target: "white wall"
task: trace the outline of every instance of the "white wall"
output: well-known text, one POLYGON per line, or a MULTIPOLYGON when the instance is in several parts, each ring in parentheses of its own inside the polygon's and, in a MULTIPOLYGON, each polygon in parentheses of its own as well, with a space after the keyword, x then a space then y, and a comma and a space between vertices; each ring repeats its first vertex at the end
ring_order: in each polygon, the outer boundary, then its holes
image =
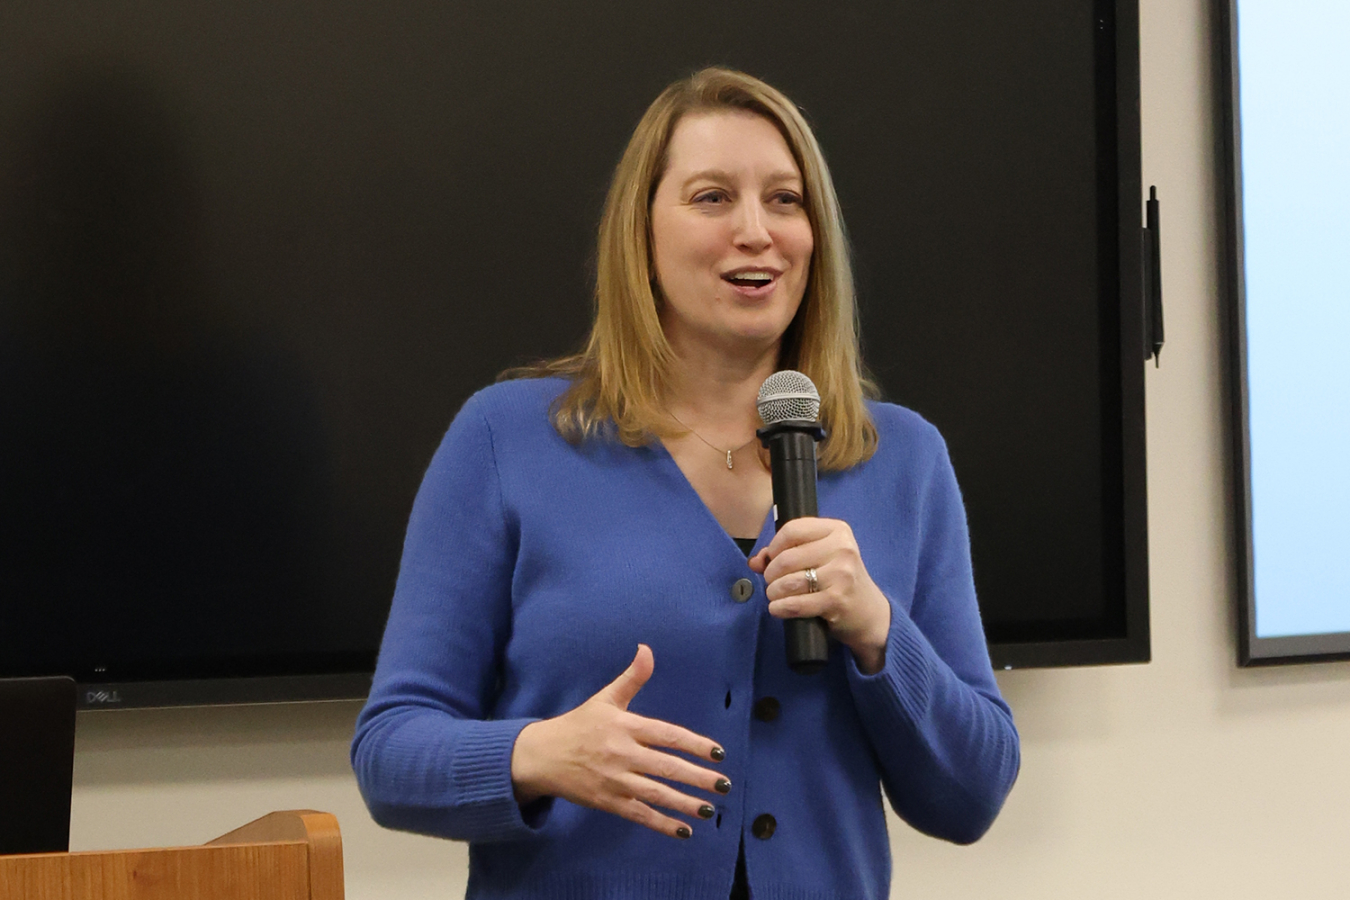
MULTIPOLYGON (((1023 734, 1023 774, 992 833, 972 848, 956 848, 922 837, 893 820, 894 896, 934 898, 1232 898, 1343 897, 1350 891, 1346 817, 1350 799, 1350 663, 1239 672, 1234 663, 1235 621, 1229 564, 1220 326, 1215 269, 1216 225, 1207 0, 1143 0, 1143 172, 1162 197, 1167 342, 1161 370, 1148 369, 1149 491, 1154 663, 1145 666, 1003 673, 999 678, 1023 734)), ((272 809, 310 807, 335 812, 342 826, 350 898, 462 897, 467 861, 463 846, 380 831, 368 821, 348 768, 345 751, 358 705, 338 703, 273 707, 88 713, 79 717, 72 830, 74 850, 199 843, 272 809)))

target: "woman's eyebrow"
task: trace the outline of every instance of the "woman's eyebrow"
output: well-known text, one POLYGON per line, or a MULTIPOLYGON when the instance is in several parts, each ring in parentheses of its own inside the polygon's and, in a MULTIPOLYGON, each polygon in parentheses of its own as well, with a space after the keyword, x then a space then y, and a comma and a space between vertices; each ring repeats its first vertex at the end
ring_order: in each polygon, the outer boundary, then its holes
POLYGON ((798 173, 791 171, 784 170, 772 173, 766 178, 766 183, 773 184, 781 184, 785 182, 796 184, 800 184, 803 180, 798 173))
POLYGON ((725 183, 733 181, 732 176, 726 171, 719 169, 705 169, 691 175, 682 183, 682 187, 686 189, 692 184, 699 181, 711 181, 725 183))

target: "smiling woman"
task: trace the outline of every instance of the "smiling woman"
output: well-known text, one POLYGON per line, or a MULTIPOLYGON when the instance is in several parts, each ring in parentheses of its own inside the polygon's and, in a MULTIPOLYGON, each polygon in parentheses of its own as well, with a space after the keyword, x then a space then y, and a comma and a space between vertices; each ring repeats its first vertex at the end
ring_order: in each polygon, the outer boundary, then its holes
POLYGON ((804 293, 814 244, 811 223, 805 211, 803 180, 785 140, 771 122, 751 112, 725 111, 686 116, 676 127, 670 142, 666 172, 658 186, 651 205, 653 254, 661 298, 659 313, 664 336, 679 359, 701 354, 715 358, 766 359, 771 371, 777 364, 777 343, 796 314, 804 293))
POLYGON ((964 511, 944 443, 930 424, 898 406, 865 402, 852 282, 837 200, 820 149, 797 108, 771 86, 738 72, 709 68, 667 88, 641 120, 615 173, 599 232, 595 322, 585 350, 477 393, 457 415, 418 492, 372 691, 353 740, 352 761, 371 813, 383 825, 471 841, 469 897, 863 898, 886 895, 891 873, 881 786, 900 817, 924 832, 956 842, 973 842, 992 824, 1019 770, 1018 736, 993 678, 976 605, 964 511), (755 395, 765 378, 783 366, 805 371, 819 387, 825 427, 818 517, 796 519, 775 530, 771 474, 755 443, 755 395), (823 617, 835 643, 823 672, 794 674, 785 660, 783 619, 823 617))

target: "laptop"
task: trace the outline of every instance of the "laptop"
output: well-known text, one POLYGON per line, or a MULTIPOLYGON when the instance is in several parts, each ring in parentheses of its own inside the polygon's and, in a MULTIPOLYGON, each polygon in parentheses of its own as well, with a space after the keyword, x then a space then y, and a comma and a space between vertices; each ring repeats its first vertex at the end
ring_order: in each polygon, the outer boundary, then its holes
POLYGON ((75 727, 76 687, 74 680, 64 677, 0 679, 0 854, 63 852, 68 851, 75 727))

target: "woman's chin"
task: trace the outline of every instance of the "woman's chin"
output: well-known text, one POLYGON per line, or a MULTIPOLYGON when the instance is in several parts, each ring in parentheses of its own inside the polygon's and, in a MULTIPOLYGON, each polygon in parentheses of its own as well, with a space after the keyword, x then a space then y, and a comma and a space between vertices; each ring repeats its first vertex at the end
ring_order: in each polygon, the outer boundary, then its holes
POLYGON ((741 358, 760 356, 777 348, 792 318, 780 311, 757 310, 737 310, 735 314, 724 317, 719 321, 705 321, 698 324, 674 322, 667 318, 663 321, 667 337, 678 352, 681 347, 696 348, 702 351, 714 350, 741 358))
POLYGON ((742 327, 728 330, 721 335, 717 343, 727 348, 731 352, 744 357, 754 357, 776 350, 786 329, 785 326, 768 325, 757 327, 742 327))

